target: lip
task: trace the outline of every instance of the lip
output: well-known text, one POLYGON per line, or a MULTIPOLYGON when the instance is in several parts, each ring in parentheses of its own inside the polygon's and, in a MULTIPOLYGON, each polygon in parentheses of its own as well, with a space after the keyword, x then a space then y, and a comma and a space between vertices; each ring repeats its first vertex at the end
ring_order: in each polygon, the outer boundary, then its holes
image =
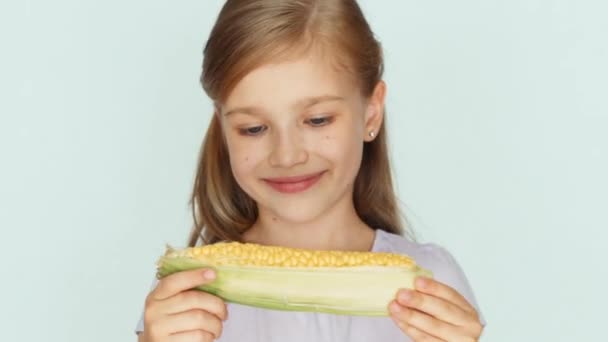
POLYGON ((326 171, 316 173, 310 174, 290 177, 286 177, 270 178, 263 179, 266 183, 276 190, 282 193, 295 193, 304 191, 313 186, 321 177, 326 171))

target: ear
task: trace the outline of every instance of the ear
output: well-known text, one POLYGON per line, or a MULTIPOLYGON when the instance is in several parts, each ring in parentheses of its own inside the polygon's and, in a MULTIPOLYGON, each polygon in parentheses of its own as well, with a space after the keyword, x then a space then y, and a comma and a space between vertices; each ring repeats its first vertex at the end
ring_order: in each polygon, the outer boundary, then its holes
POLYGON ((368 101, 365 116, 365 125, 364 140, 368 142, 375 139, 382 124, 385 106, 386 84, 382 80, 377 83, 371 96, 368 101))

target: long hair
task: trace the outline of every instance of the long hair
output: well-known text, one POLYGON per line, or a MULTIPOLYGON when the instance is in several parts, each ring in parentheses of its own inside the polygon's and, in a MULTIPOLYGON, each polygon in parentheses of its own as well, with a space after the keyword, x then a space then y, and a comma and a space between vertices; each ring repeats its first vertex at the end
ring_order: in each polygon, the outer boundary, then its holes
MULTIPOLYGON (((381 45, 375 38, 356 0, 228 0, 221 10, 205 47, 203 65, 200 82, 207 95, 218 107, 242 78, 254 69, 268 62, 289 58, 295 58, 312 48, 327 54, 328 60, 343 68, 353 77, 363 96, 370 97, 376 85, 382 78, 384 69, 381 45)), ((232 173, 227 149, 217 115, 213 115, 201 148, 191 199, 194 226, 189 238, 189 246, 195 246, 200 238, 204 244, 214 243, 221 240, 242 241, 242 234, 257 220, 258 208, 253 199, 240 188, 232 173)), ((375 139, 365 143, 361 165, 354 184, 353 201, 357 214, 370 227, 397 234, 403 234, 404 230, 393 186, 385 126, 386 115, 375 139)))

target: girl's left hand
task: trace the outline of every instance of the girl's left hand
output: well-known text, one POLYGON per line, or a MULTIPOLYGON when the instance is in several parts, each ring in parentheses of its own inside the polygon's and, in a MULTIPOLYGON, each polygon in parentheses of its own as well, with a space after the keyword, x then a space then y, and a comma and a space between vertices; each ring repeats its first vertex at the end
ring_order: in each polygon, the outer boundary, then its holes
POLYGON ((483 328, 477 312, 466 300, 463 296, 449 286, 428 278, 418 277, 415 282, 415 290, 402 289, 397 294, 396 300, 392 301, 389 306, 389 310, 391 317, 405 334, 409 336, 416 342, 469 342, 478 341, 483 328))

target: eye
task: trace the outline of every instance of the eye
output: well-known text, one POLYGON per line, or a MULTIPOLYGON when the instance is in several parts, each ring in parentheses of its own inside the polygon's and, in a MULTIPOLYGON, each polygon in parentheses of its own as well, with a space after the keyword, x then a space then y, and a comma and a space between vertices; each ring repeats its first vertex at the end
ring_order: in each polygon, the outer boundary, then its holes
POLYGON ((318 127, 326 125, 332 122, 332 117, 319 117, 315 118, 312 118, 307 121, 314 127, 318 127))
POLYGON ((241 135, 256 136, 262 133, 266 130, 266 126, 254 126, 256 127, 252 127, 240 129, 239 128, 239 132, 241 135))

